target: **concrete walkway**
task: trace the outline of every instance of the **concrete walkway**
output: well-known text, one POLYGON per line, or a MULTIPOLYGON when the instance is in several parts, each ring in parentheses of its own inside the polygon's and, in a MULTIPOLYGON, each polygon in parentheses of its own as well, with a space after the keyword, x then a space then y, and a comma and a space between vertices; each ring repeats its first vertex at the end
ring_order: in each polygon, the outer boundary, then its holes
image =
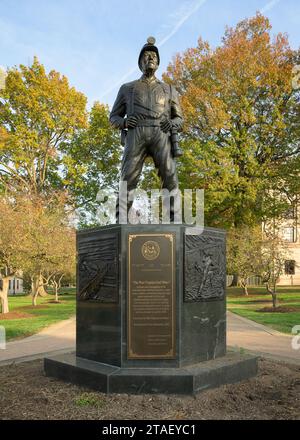
MULTIPOLYGON (((300 365, 300 349, 296 350, 292 349, 292 336, 281 333, 232 313, 228 311, 227 332, 227 343, 229 347, 239 351, 241 347, 249 352, 256 353, 268 358, 289 361, 300 365)), ((43 357, 47 354, 51 354, 74 351, 76 334, 75 329, 75 317, 55 324, 43 330, 36 335, 17 341, 7 343, 6 350, 0 350, 0 365, 8 364, 14 362, 21 362, 25 360, 30 360, 43 357)))
MULTIPOLYGON (((296 350, 292 348, 292 340, 294 336, 281 333, 270 328, 260 324, 237 315, 231 312, 227 312, 227 343, 231 348, 236 349, 244 348, 249 352, 259 354, 267 358, 292 362, 300 365, 300 348, 296 350)), ((298 344, 300 345, 300 337, 297 339, 299 340, 298 344)))
POLYGON ((44 329, 37 334, 23 339, 6 343, 6 349, 0 349, 0 365, 4 365, 13 362, 21 362, 25 360, 31 360, 43 357, 49 353, 53 354, 73 351, 75 348, 76 333, 75 329, 76 325, 76 319, 75 316, 71 318, 52 325, 44 329))

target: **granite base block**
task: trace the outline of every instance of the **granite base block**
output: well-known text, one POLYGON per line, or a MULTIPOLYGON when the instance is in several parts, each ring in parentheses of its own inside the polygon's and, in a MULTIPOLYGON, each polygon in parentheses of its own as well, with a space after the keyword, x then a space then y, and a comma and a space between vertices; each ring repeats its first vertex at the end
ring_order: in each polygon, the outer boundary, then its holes
POLYGON ((135 394, 154 393, 181 394, 195 394, 204 390, 239 381, 249 379, 257 374, 257 356, 229 352, 226 356, 182 368, 120 368, 77 357, 75 353, 58 355, 53 357, 45 358, 44 365, 46 375, 109 394, 114 393, 128 393, 135 394))
POLYGON ((92 229, 77 231, 77 249, 78 253, 77 280, 76 353, 78 357, 122 368, 180 368, 224 356, 226 352, 226 242, 225 231, 206 227, 199 236, 196 228, 178 224, 162 225, 110 225, 92 229), (143 253, 144 246, 148 243, 155 243, 160 251, 155 258, 145 257, 143 253), (159 284, 168 289, 158 296, 154 295, 159 284), (143 291, 136 292, 136 284, 141 284, 143 291), (141 316, 145 317, 143 326, 140 320, 141 316))

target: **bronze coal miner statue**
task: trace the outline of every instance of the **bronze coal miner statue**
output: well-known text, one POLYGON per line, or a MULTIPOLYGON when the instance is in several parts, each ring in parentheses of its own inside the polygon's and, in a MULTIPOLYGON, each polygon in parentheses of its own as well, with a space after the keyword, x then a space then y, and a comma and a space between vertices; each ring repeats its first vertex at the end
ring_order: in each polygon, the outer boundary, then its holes
MULTIPOLYGON (((183 121, 177 93, 175 88, 158 80, 154 75, 160 63, 159 52, 153 37, 149 37, 146 43, 141 50, 138 61, 139 67, 143 74, 140 79, 122 85, 112 109, 110 116, 110 120, 113 126, 121 130, 122 145, 125 146, 121 169, 121 182, 127 182, 128 193, 135 189, 142 171, 143 165, 147 156, 152 157, 162 182, 162 188, 166 189, 176 197, 178 190, 178 182, 176 170, 176 164, 174 158, 182 155, 178 142, 177 133, 182 127, 183 121)), ((174 221, 174 198, 171 196, 170 209, 170 220, 174 221)), ((117 204, 117 222, 119 217, 121 198, 117 204)), ((124 208, 128 211, 132 205, 132 201, 124 208)))
POLYGON ((223 230, 190 223, 183 223, 181 217, 181 194, 178 188, 175 158, 181 154, 178 145, 177 132, 181 129, 183 121, 175 88, 156 79, 155 75, 160 59, 154 38, 149 38, 139 55, 139 65, 144 75, 138 80, 122 85, 110 115, 111 123, 122 131, 124 148, 116 223, 77 231, 77 253, 76 352, 53 355, 45 358, 44 367, 47 375, 106 393, 147 394, 195 394, 207 389, 248 379, 257 374, 257 355, 226 350, 226 234, 223 230), (162 198, 159 223, 157 204, 155 208, 155 221, 144 225, 127 200, 133 198, 146 156, 152 157, 161 179, 164 191, 156 192, 159 197, 151 199, 151 211, 157 200, 162 198))

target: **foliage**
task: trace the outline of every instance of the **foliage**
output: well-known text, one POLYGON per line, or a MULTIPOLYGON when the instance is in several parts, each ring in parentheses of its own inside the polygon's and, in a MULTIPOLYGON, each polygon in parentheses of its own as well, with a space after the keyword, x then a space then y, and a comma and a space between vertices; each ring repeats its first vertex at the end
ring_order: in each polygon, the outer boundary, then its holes
POLYGON ((69 206, 80 210, 80 218, 88 218, 84 223, 90 222, 96 211, 97 205, 96 198, 99 188, 116 186, 117 179, 120 147, 118 132, 110 126, 108 107, 96 102, 88 114, 86 108, 87 98, 70 86, 66 77, 53 70, 47 74, 43 65, 35 58, 32 65, 28 67, 24 65, 8 70, 4 89, 0 90, 0 190, 48 196, 56 192, 64 192, 69 206))
POLYGON ((23 241, 22 231, 19 226, 18 213, 16 207, 11 205, 10 201, 6 198, 2 197, 0 199, 0 281, 1 279, 0 291, 1 313, 8 313, 9 311, 8 297, 9 283, 17 272, 22 266, 23 259, 18 251, 19 247, 19 243, 23 241))
POLYGON ((82 93, 76 91, 74 87, 70 87, 66 77, 53 70, 47 74, 43 65, 35 58, 31 66, 20 65, 19 69, 15 68, 8 70, 4 89, 0 91, 0 125, 1 129, 0 146, 0 178, 3 185, 10 188, 21 189, 30 193, 46 193, 54 188, 62 189, 64 187, 63 174, 68 170, 68 142, 77 131, 85 127, 87 123, 86 98, 82 93))
POLYGON ((16 206, 7 198, 1 196, 0 201, 0 232, 1 230, 0 239, 0 269, 3 275, 7 273, 13 274, 22 267, 23 261, 22 256, 18 251, 20 244, 24 241, 23 232, 19 222, 21 215, 16 206))
POLYGON ((262 231, 262 226, 252 227, 245 226, 237 228, 233 228, 228 232, 227 249, 227 271, 238 275, 240 283, 243 288, 246 295, 248 296, 247 279, 252 276, 260 276, 268 291, 272 296, 275 308, 277 304, 276 299, 276 286, 279 280, 280 276, 284 271, 285 260, 288 258, 288 251, 287 244, 281 236, 280 226, 275 226, 274 222, 268 222, 262 231))
POLYGON ((280 228, 278 224, 277 225, 273 222, 265 225, 264 232, 264 239, 261 248, 261 253, 260 274, 263 280, 266 284, 267 291, 272 295, 273 305, 274 309, 277 305, 277 289, 276 287, 282 273, 284 273, 285 262, 289 255, 288 247, 286 241, 281 237, 280 228))
POLYGON ((39 291, 43 286, 42 277, 51 274, 75 272, 75 233, 73 228, 68 225, 65 209, 64 194, 56 194, 50 199, 39 196, 17 195, 13 198, 1 197, 0 204, 4 209, 0 213, 2 260, 6 266, 24 270, 30 276, 32 283, 32 290, 34 305, 39 291))
POLYGON ((66 177, 68 186, 72 188, 72 192, 76 200, 79 214, 80 226, 84 226, 97 224, 97 209, 102 205, 97 200, 98 191, 102 189, 108 189, 117 190, 118 186, 119 168, 121 149, 118 130, 114 129, 109 122, 109 111, 108 107, 96 102, 91 109, 89 116, 88 126, 86 130, 82 130, 71 142, 69 151, 70 153, 68 171, 66 177))
POLYGON ((74 278, 75 267, 75 238, 73 228, 69 226, 71 221, 75 223, 75 218, 71 219, 69 214, 77 208, 81 222, 85 224, 95 222, 95 216, 98 205, 96 199, 99 188, 115 185, 118 172, 117 165, 119 161, 119 141, 116 131, 110 126, 108 117, 109 109, 96 102, 88 115, 86 108, 87 98, 70 85, 66 77, 52 69, 48 74, 35 56, 32 66, 21 65, 8 70, 3 77, 0 92, 0 192, 2 196, 0 202, 0 246, 0 268, 5 269, 6 277, 2 279, 6 289, 1 289, 1 301, 5 299, 4 309, 8 312, 8 302, 7 297, 9 276, 18 269, 22 269, 26 279, 30 278, 34 305, 38 294, 42 295, 44 291, 44 284, 52 284, 57 291, 63 277, 74 278))
POLYGON ((235 228, 229 231, 227 242, 227 272, 233 274, 237 274, 246 295, 248 295, 247 284, 247 279, 252 276, 258 275, 261 271, 261 256, 262 234, 261 227, 250 228, 246 226, 238 228, 235 228))
MULTIPOLYGON (((263 215, 268 215, 262 202, 267 198, 274 179, 282 175, 282 167, 293 167, 295 174, 299 173, 300 132, 299 103, 300 93, 292 87, 293 66, 298 62, 299 52, 291 50, 286 35, 278 34, 272 40, 270 20, 259 14, 241 22, 234 28, 227 28, 221 46, 214 49, 200 38, 197 47, 189 49, 182 54, 178 54, 168 68, 164 80, 175 83, 181 95, 181 101, 185 118, 185 128, 182 141, 185 152, 179 172, 182 187, 205 188, 206 212, 206 222, 211 225, 221 225, 227 227, 243 225, 253 225, 260 221, 263 215)), ((298 192, 298 188, 289 188, 298 192)))

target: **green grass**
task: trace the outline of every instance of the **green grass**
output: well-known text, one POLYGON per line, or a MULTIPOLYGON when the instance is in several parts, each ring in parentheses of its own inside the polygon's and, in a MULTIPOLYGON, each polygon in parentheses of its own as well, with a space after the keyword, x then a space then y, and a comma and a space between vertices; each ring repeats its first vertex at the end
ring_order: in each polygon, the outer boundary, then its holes
POLYGON ((38 306, 45 306, 45 308, 36 308, 32 306, 32 299, 30 295, 18 296, 9 296, 9 308, 10 312, 28 313, 33 316, 26 318, 11 319, 7 320, 0 319, 0 325, 5 327, 7 340, 17 339, 32 335, 38 332, 44 328, 50 325, 69 318, 75 314, 76 301, 75 288, 63 288, 59 298, 60 304, 48 303, 55 298, 51 293, 45 298, 38 297, 38 306))
POLYGON ((78 397, 74 400, 75 405, 80 407, 89 406, 100 408, 104 405, 104 401, 96 393, 86 392, 87 393, 83 393, 78 397))
POLYGON ((289 287, 280 286, 278 289, 278 305, 285 307, 298 307, 299 311, 283 313, 274 312, 261 312, 258 310, 267 307, 272 307, 272 300, 271 295, 267 293, 264 287, 251 287, 248 289, 249 293, 248 297, 243 294, 243 289, 235 287, 231 288, 227 288, 227 306, 230 311, 244 317, 284 333, 291 334, 292 328, 296 325, 300 325, 300 286, 287 286, 289 287))
MULTIPOLYGON (((227 305, 229 310, 239 315, 285 333, 290 334, 293 326, 300 325, 300 286, 293 287, 278 287, 278 297, 280 306, 290 307, 299 306, 299 311, 285 313, 259 312, 258 310, 264 307, 272 307, 271 295, 266 292, 264 287, 249 287, 249 297, 245 296, 241 288, 227 288, 227 305)), ((43 305, 47 307, 43 308, 37 308, 31 307, 31 296, 9 296, 9 307, 11 312, 15 311, 32 315, 31 317, 25 318, 5 320, 0 320, 0 325, 5 326, 6 332, 7 340, 19 339, 36 333, 50 325, 69 318, 75 314, 76 303, 75 290, 74 288, 63 289, 59 296, 60 304, 48 303, 55 297, 50 294, 45 298, 38 298, 38 305, 43 305)))

